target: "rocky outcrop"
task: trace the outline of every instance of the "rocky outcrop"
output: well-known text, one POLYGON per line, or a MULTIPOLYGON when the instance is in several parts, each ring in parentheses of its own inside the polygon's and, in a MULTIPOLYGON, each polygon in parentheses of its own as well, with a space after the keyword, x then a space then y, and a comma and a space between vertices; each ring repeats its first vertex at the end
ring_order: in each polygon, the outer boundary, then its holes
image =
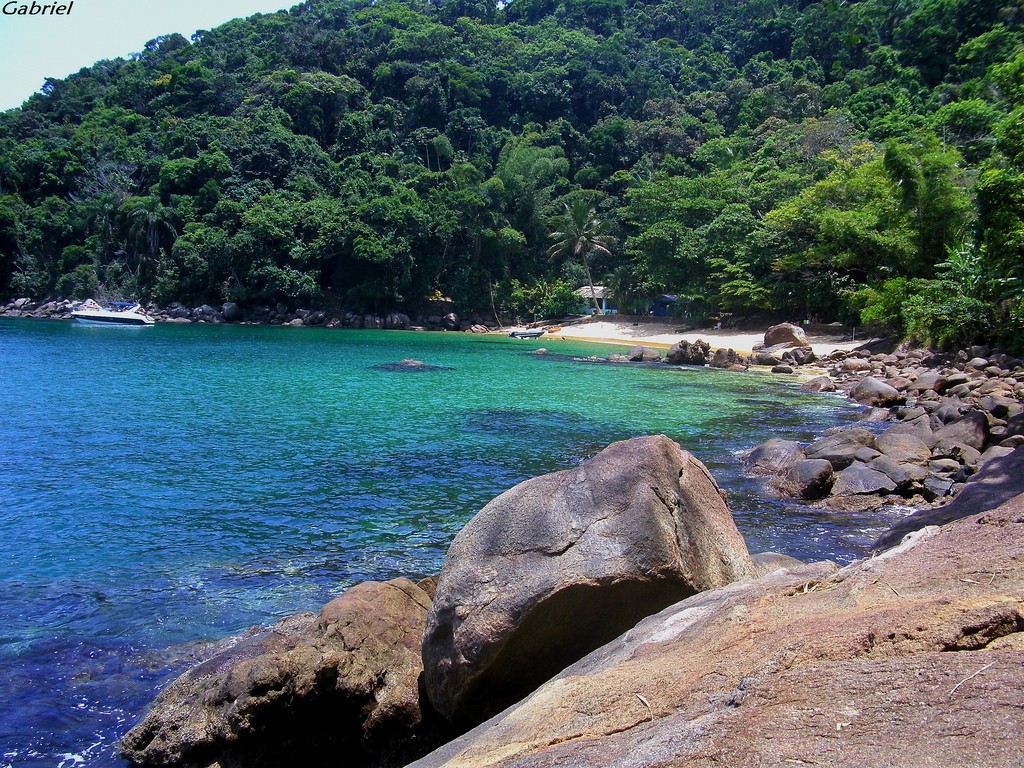
POLYGON ((737 370, 742 370, 745 366, 746 362, 746 358, 731 348, 727 349, 721 348, 715 350, 709 362, 710 367, 737 370))
POLYGON ((796 462, 779 475, 778 483, 776 487, 783 495, 806 500, 819 499, 828 495, 835 482, 835 474, 833 466, 829 461, 822 459, 804 459, 796 462))
POLYGON ((735 583, 677 603, 558 674, 530 696, 409 768, 520 768, 632 766, 792 765, 865 766, 1011 766, 1024 762, 1024 711, 1019 700, 1024 681, 1024 497, 1017 497, 1000 509, 917 534, 900 548, 839 570, 822 563, 779 570, 758 580, 735 583))
POLYGON ((752 471, 758 474, 774 474, 783 472, 799 461, 805 458, 805 454, 798 442, 774 438, 752 449, 745 457, 745 463, 752 471))
POLYGON ((684 340, 674 343, 667 352, 665 358, 665 362, 671 365, 696 365, 701 366, 706 365, 711 355, 710 346, 706 341, 699 339, 692 343, 684 340))
POLYGON ((625 355, 630 362, 661 362, 662 358, 661 354, 658 350, 648 347, 638 345, 631 348, 625 355))
POLYGON ((440 578, 423 643, 426 691, 437 710, 455 722, 476 722, 522 696, 573 661, 628 629, 643 617, 685 597, 753 574, 755 570, 717 484, 699 461, 663 435, 617 442, 577 468, 529 480, 495 498, 454 539, 440 578))
POLYGON ((405 578, 386 582, 365 582, 352 588, 315 614, 299 614, 266 629, 255 630, 231 641, 207 661, 186 672, 159 695, 148 715, 121 740, 121 755, 135 766, 216 766, 220 768, 269 768, 285 765, 327 766, 336 764, 339 754, 347 766, 400 766, 440 743, 436 715, 421 708, 418 681, 422 670, 420 642, 431 599, 427 591, 405 578))

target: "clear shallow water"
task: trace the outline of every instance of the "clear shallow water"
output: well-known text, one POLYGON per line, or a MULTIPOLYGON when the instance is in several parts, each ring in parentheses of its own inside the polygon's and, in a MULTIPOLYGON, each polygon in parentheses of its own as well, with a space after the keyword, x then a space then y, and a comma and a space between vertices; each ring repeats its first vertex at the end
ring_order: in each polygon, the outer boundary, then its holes
POLYGON ((609 353, 610 347, 549 341, 553 356, 530 355, 542 342, 470 335, 221 326, 160 325, 150 328, 97 328, 57 322, 0 319, 0 766, 120 766, 112 746, 161 687, 193 659, 202 643, 303 610, 315 610, 355 581, 436 573, 452 536, 487 500, 527 477, 577 464, 614 440, 663 431, 706 462, 725 489, 751 551, 776 550, 805 559, 853 560, 888 521, 855 516, 841 517, 760 497, 756 483, 742 476, 734 454, 774 435, 802 439, 852 414, 845 402, 800 393, 770 377, 658 366, 612 366, 573 361, 570 356, 609 353), (409 357, 440 369, 396 372, 386 365, 409 357))

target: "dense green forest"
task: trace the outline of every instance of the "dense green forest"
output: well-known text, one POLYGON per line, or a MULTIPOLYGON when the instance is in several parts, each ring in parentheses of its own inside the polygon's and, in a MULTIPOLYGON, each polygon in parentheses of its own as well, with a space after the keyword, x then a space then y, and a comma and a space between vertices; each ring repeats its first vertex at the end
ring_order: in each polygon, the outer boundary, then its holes
POLYGON ((176 33, 150 41, 130 59, 103 60, 63 80, 50 80, 20 108, 0 114, 0 296, 133 297, 152 302, 316 305, 365 311, 412 310, 427 297, 448 296, 464 312, 557 315, 576 305, 571 290, 592 280, 612 287, 623 310, 640 310, 653 294, 679 293, 679 312, 695 318, 718 312, 877 324, 933 344, 966 343, 979 336, 1019 346, 1024 333, 1024 0, 511 0, 311 0, 285 11, 233 21, 186 39, 176 33))

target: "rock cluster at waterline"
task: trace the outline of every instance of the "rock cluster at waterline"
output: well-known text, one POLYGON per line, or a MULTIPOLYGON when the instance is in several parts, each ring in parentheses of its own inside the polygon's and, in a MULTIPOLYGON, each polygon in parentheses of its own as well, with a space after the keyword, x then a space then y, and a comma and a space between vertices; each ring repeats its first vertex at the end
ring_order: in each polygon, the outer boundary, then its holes
POLYGON ((208 660, 172 683, 120 746, 134 766, 261 768, 286 764, 397 767, 441 745, 414 765, 419 768, 504 766, 603 768, 629 756, 629 765, 766 765, 814 761, 836 766, 895 764, 909 754, 917 764, 1012 765, 1024 760, 1024 713, 1019 698, 1024 676, 1024 495, 994 510, 981 504, 985 511, 941 529, 925 528, 896 549, 840 570, 828 563, 805 565, 776 554, 749 556, 715 482, 701 463, 663 436, 619 442, 576 469, 529 480, 494 500, 455 542, 440 579, 359 584, 316 614, 302 614, 227 642, 208 660), (459 732, 505 705, 509 707, 459 738, 459 732))
POLYGON ((1024 443, 1024 370, 1020 361, 979 347, 952 355, 937 355, 920 349, 897 354, 837 353, 826 358, 829 376, 813 379, 804 386, 811 391, 842 391, 858 403, 872 408, 865 424, 836 430, 805 446, 774 439, 754 449, 747 459, 754 472, 769 476, 769 485, 784 495, 808 500, 826 498, 830 506, 864 508, 890 502, 905 504, 942 503, 947 497, 956 495, 967 480, 993 458, 1004 456, 1024 443))

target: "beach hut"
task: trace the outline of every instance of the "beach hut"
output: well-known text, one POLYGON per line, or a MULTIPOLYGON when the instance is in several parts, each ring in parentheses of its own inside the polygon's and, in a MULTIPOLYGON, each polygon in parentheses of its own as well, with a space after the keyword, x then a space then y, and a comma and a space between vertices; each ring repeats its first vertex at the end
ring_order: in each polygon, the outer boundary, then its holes
POLYGON ((678 294, 663 294, 653 298, 653 315, 657 317, 670 317, 677 314, 679 305, 679 298, 678 294))
POLYGON ((580 313, 590 315, 595 313, 594 307, 595 299, 598 306, 597 314, 616 314, 618 309, 614 301, 614 296, 612 292, 608 287, 599 285, 593 285, 593 294, 589 285, 578 288, 574 293, 584 299, 584 306, 580 309, 580 313))

